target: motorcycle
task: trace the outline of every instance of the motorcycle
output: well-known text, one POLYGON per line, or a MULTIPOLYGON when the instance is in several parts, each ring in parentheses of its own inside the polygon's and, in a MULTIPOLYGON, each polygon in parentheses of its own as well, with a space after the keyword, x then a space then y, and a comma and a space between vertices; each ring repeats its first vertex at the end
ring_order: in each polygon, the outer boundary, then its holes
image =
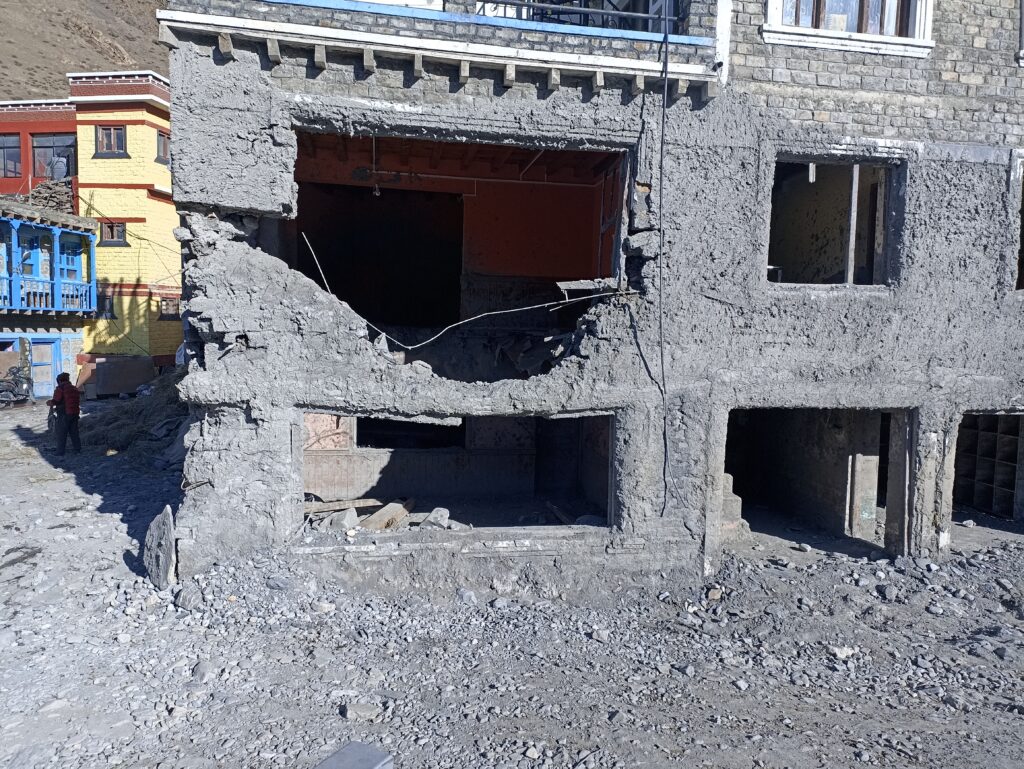
POLYGON ((0 410, 10 407, 16 404, 30 400, 34 402, 33 382, 27 370, 21 367, 16 366, 9 369, 6 377, 0 380, 0 410))

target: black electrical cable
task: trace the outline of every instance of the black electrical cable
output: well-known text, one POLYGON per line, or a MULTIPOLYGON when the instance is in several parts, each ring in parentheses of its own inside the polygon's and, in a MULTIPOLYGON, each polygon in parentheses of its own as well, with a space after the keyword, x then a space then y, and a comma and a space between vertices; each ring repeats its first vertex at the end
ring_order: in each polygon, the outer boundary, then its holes
POLYGON ((665 239, 664 216, 664 185, 665 137, 669 91, 669 27, 668 0, 663 0, 664 9, 663 16, 662 66, 663 84, 659 144, 658 199, 658 226, 659 236, 658 259, 658 319, 662 412, 663 454, 663 496, 660 514, 663 518, 667 511, 669 488, 670 454, 669 428, 664 321, 664 283, 665 239))

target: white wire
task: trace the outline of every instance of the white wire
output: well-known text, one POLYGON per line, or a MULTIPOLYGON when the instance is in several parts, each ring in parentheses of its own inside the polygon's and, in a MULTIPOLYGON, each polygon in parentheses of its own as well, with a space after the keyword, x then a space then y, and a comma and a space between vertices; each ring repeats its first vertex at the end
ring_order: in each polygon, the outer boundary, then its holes
MULTIPOLYGON (((624 296, 640 293, 633 290, 616 290, 597 294, 593 294, 582 297, 555 301, 515 308, 485 312, 456 322, 446 327, 430 338, 417 344, 409 345, 403 343, 368 321, 364 319, 366 325, 406 351, 412 351, 430 344, 449 331, 457 327, 485 317, 567 305, 583 301, 610 296, 624 296)), ((301 232, 303 237, 312 255, 327 291, 331 292, 316 254, 304 232, 301 232)))

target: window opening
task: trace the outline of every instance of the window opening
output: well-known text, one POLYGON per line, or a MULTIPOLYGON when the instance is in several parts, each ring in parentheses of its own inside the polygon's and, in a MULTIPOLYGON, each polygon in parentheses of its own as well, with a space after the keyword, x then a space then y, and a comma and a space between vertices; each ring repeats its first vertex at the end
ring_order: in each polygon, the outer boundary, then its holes
POLYGON ((784 0, 782 8, 782 24, 836 32, 843 32, 906 37, 912 36, 912 20, 917 11, 917 0, 784 0))
POLYGON ((114 297, 110 294, 97 294, 97 307, 95 315, 96 319, 117 319, 114 309, 114 297))
POLYGON ((122 222, 102 222, 100 226, 100 240, 98 245, 105 246, 123 246, 127 245, 126 234, 126 224, 122 222))
POLYGON ((158 320, 181 320, 180 309, 180 298, 160 298, 159 303, 159 315, 158 320))
POLYGON ((76 151, 76 134, 38 134, 32 136, 33 158, 33 176, 41 178, 57 180, 77 174, 76 151))
POLYGON ((11 135, 0 135, 0 174, 5 178, 21 177, 21 168, 21 153, 20 136, 16 134, 11 135))
POLYGON ((163 131, 158 131, 157 136, 157 145, 156 162, 168 164, 170 160, 170 134, 163 131))
POLYGON ((1017 520, 1024 518, 1024 442, 1020 439, 1024 433, 1024 418, 1016 414, 969 413, 964 415, 959 427, 955 460, 954 483, 954 502, 965 517, 976 517, 980 514, 1002 519, 1017 520))
POLYGON ((465 426, 464 422, 456 426, 377 418, 357 418, 356 423, 357 446, 361 448, 410 449, 463 448, 465 444, 465 426))
POLYGON ((101 158, 117 158, 128 157, 126 149, 126 126, 96 126, 96 149, 94 157, 101 158))
POLYGON ((869 546, 882 547, 899 528, 905 509, 900 483, 893 471, 901 464, 890 461, 893 450, 905 450, 905 412, 890 413, 876 410, 793 409, 734 409, 729 416, 726 450, 722 522, 725 533, 747 530, 778 535, 790 540, 802 536, 812 536, 850 538, 869 546), (792 535, 793 523, 812 532, 807 535, 792 535))
POLYGON ((793 161, 781 161, 776 164, 772 195, 767 279, 771 282, 813 284, 882 285, 891 282, 890 261, 894 207, 896 196, 892 167, 884 165, 857 163, 845 164, 793 161))
POLYGON ((609 525, 611 465, 610 458, 613 417, 605 416, 562 418, 512 417, 457 417, 458 424, 426 424, 404 420, 307 413, 304 420, 304 487, 307 497, 331 503, 376 501, 382 505, 399 498, 414 500, 413 523, 438 506, 448 510, 452 521, 479 526, 609 525))

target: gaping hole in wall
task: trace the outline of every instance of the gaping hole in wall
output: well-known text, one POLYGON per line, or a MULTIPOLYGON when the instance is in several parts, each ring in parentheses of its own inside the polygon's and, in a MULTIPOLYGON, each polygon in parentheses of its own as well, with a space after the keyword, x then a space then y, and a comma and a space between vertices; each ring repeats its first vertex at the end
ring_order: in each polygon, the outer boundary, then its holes
POLYGON ((776 164, 772 198, 767 280, 778 283, 884 285, 892 280, 893 229, 896 223, 901 186, 895 182, 899 169, 891 166, 865 163, 844 164, 800 161, 781 161, 776 164))
POLYGON ((319 510, 332 501, 339 510, 353 503, 364 517, 395 500, 411 500, 411 514, 398 528, 418 526, 435 507, 446 508, 454 524, 489 527, 552 525, 610 525, 610 456, 613 419, 610 415, 564 418, 510 417, 467 417, 444 420, 442 424, 307 412, 304 421, 303 477, 307 499, 315 500, 319 510))
POLYGON ((297 219, 282 226, 278 253, 297 269, 329 289, 390 338, 388 348, 401 360, 427 362, 440 376, 463 381, 493 381, 542 374, 572 350, 578 323, 594 300, 587 297, 609 291, 616 271, 623 193, 623 153, 558 150, 379 137, 355 137, 301 133, 295 175, 299 186, 297 219), (405 350, 393 340, 412 346, 430 338, 447 325, 481 315, 581 297, 578 303, 479 318, 445 333, 440 339, 416 350, 405 350))
MULTIPOLYGON (((992 528, 1013 528, 1012 522, 1024 522, 1024 416, 1017 414, 969 413, 964 415, 959 427, 956 448, 953 495, 954 499, 954 519, 962 524, 966 521, 992 528)), ((957 530, 962 539, 965 532, 957 530)))
POLYGON ((906 465, 906 412, 885 412, 874 410, 792 409, 737 409, 730 412, 727 437, 722 522, 725 533, 737 530, 741 517, 753 531, 801 541, 818 536, 851 538, 876 547, 897 536, 905 516, 905 480, 898 471, 906 465))

